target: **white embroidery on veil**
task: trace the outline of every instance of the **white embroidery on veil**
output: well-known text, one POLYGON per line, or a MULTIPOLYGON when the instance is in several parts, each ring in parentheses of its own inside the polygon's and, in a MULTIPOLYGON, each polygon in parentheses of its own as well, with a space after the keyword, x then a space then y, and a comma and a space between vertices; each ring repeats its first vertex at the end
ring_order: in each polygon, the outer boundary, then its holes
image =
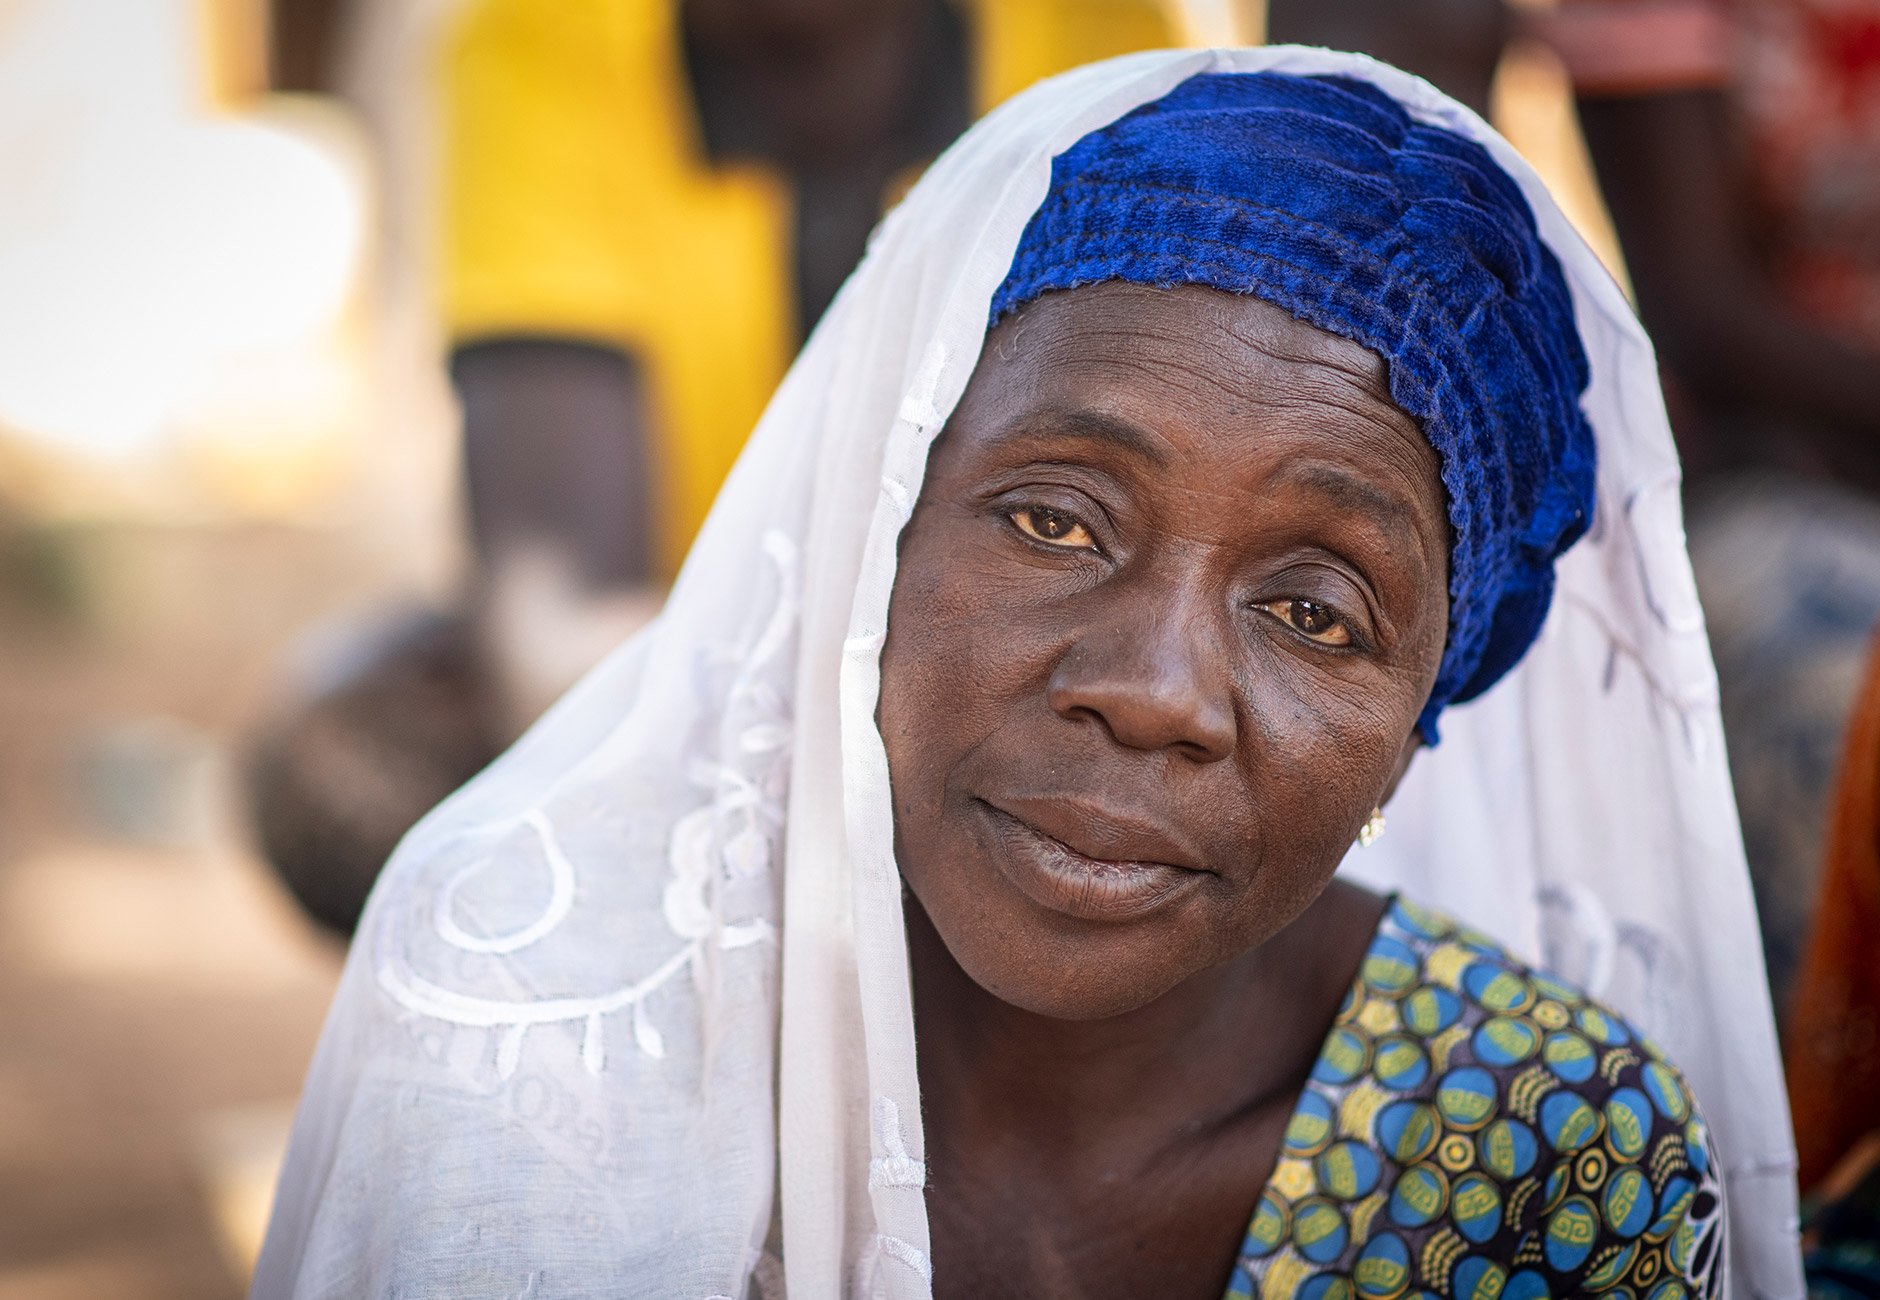
POLYGON ((902 1129, 898 1106, 893 1099, 885 1095, 878 1095, 874 1104, 875 1137, 884 1153, 870 1162, 869 1184, 871 1188, 884 1187, 923 1188, 926 1181, 926 1168, 923 1162, 913 1159, 908 1151, 902 1129))
POLYGON ((452 946, 466 952, 498 955, 516 952, 535 943, 558 927, 573 906, 575 873, 551 827, 539 810, 531 810, 522 819, 535 833, 551 873, 551 898, 542 915, 530 924, 507 934, 483 937, 470 934, 458 926, 452 914, 457 892, 469 879, 489 866, 488 858, 471 864, 453 875, 438 892, 433 924, 440 938, 452 946))
MULTIPOLYGON (((736 674, 724 694, 718 757, 693 764, 686 777, 707 794, 704 802, 674 821, 666 847, 670 877, 662 893, 663 918, 681 946, 639 980, 594 995, 515 1000, 493 999, 447 988, 416 973, 401 941, 400 917, 389 915, 380 929, 375 968, 379 986, 407 1011, 462 1026, 500 1031, 495 1060, 498 1077, 507 1080, 516 1073, 527 1032, 539 1025, 584 1022, 581 1056, 585 1070, 598 1077, 606 1067, 602 1023, 611 1014, 628 1010, 634 1044, 649 1059, 665 1057, 664 1038, 647 1011, 647 999, 684 970, 700 981, 709 947, 727 952, 776 941, 776 924, 764 913, 783 825, 791 731, 789 676, 794 670, 793 633, 799 610, 799 556, 794 540, 776 530, 764 535, 764 552, 775 567, 776 601, 752 644, 720 651, 717 662, 736 664, 736 674), (739 902, 751 904, 739 920, 729 919, 739 902)), ((437 891, 431 926, 441 942, 460 953, 501 956, 516 954, 549 938, 571 913, 580 875, 545 813, 534 807, 519 819, 537 841, 549 874, 550 896, 540 915, 519 928, 492 935, 472 935, 454 918, 458 892, 499 858, 493 850, 452 874, 437 891)))

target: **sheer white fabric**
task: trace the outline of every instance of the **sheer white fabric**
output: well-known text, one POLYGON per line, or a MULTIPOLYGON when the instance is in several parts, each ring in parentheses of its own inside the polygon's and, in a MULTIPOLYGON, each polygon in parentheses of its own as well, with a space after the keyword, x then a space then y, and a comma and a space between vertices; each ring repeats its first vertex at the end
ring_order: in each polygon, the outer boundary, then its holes
POLYGON ((1668 1045, 1709 1114, 1726 1165, 1735 1295, 1799 1295, 1791 1142, 1754 917, 1722 750, 1713 671, 1683 547, 1675 461, 1650 348, 1616 288, 1524 165, 1479 119, 1416 79, 1354 56, 1282 47, 1137 55, 1076 71, 1011 100, 942 157, 894 213, 776 395, 710 517, 662 617, 578 686, 502 760, 421 823, 397 852, 370 904, 309 1079, 254 1291, 258 1297, 421 1295, 724 1297, 926 1296, 931 1280, 913 1020, 883 746, 873 720, 897 538, 920 488, 927 452, 976 364, 989 300, 1045 187, 1055 153, 1196 72, 1270 69, 1364 76, 1424 116, 1480 139, 1521 183, 1568 273, 1594 376, 1586 407, 1601 440, 1598 525, 1561 565, 1560 594, 1540 643, 1512 676, 1478 703, 1449 712, 1443 746, 1419 759, 1390 809, 1390 834, 1349 865, 1360 877, 1454 912, 1610 1000, 1668 1045))

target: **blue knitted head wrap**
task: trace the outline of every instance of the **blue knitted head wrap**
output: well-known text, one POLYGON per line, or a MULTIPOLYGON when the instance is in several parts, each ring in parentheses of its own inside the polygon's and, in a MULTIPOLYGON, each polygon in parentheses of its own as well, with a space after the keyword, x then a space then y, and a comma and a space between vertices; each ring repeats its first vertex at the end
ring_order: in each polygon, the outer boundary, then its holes
POLYGON ((1195 284, 1259 297, 1330 333, 1360 343, 1387 361, 1391 396, 1419 425, 1439 455, 1451 530, 1449 640, 1418 729, 1434 744, 1441 709, 1480 694, 1516 664, 1536 637, 1553 595, 1553 562, 1586 530, 1594 504, 1594 438, 1578 402, 1589 376, 1564 278, 1517 186, 1477 142, 1416 120, 1382 90, 1356 79, 1259 73, 1197 75, 1158 100, 1085 137, 1054 160, 1049 193, 1023 233, 1009 274, 992 300, 991 324, 1046 292, 1115 279, 1160 287, 1195 284))

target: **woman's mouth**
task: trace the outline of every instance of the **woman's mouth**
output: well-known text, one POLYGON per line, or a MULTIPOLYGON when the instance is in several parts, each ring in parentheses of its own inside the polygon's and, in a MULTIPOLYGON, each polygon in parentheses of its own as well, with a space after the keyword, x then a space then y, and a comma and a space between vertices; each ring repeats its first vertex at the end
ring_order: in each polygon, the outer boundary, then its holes
POLYGON ((1097 845, 1130 837, 1117 835, 1113 823, 1094 821, 1080 834, 1076 810, 1062 804, 1051 809, 1049 833, 1025 817, 982 800, 977 802, 992 837, 996 864, 1009 882, 1039 906, 1080 920, 1115 923, 1135 920, 1197 886, 1209 873, 1164 861, 1100 857, 1071 846, 1060 835, 1072 838, 1086 849, 1099 851, 1097 845))

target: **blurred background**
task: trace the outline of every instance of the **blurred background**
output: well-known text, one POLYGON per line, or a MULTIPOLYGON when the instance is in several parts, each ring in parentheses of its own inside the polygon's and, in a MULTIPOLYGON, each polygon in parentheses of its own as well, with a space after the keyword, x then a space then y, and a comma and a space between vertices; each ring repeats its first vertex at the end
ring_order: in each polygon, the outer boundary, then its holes
POLYGON ((1872 1191, 1880 1090, 1880 678, 1859 699, 1880 585, 1880 0, 493 0, 0 0, 0 1207, 0 1297, 218 1297, 244 1291, 298 1088, 363 897, 383 857, 417 816, 498 753, 580 671, 652 613, 742 436, 884 209, 974 116, 1043 75, 1130 49, 1268 38, 1365 49, 1426 75, 1492 118, 1552 183, 1658 338, 1690 479, 1686 491, 1777 997, 1785 1018, 1808 1179, 1842 1208, 1872 1191), (1823 888, 1840 929, 1814 933, 1823 888))

